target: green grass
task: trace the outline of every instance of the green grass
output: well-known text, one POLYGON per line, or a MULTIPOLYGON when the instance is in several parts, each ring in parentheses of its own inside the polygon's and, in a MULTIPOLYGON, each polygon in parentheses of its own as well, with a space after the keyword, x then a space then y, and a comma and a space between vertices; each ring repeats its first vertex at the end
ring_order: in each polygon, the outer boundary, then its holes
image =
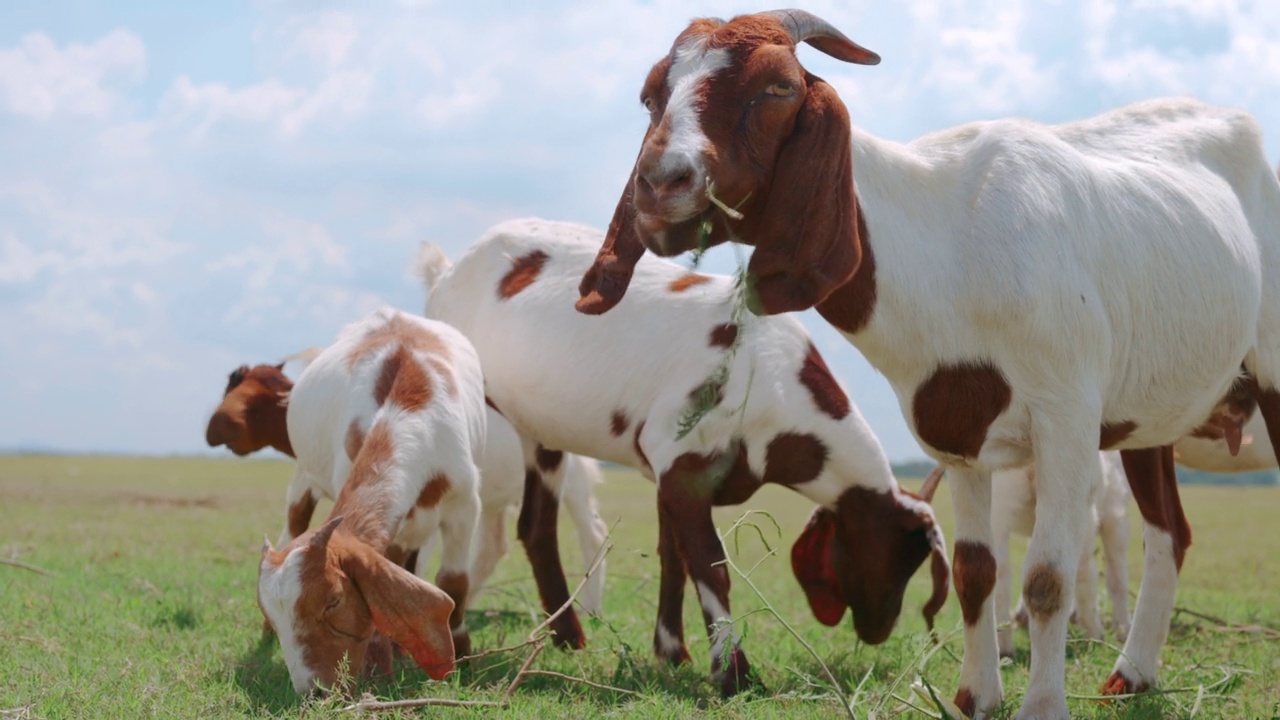
MULTIPOLYGON (((291 463, 267 461, 61 457, 0 457, 0 555, 53 571, 53 577, 0 564, 0 716, 126 718, 163 717, 341 717, 337 701, 303 706, 294 697, 277 643, 262 644, 254 588, 262 533, 278 534, 291 463)), ((655 664, 650 655, 658 575, 653 487, 633 473, 614 472, 599 492, 604 519, 617 522, 608 567, 604 619, 586 621, 590 647, 577 653, 547 649, 534 665, 639 692, 641 697, 623 696, 554 678, 528 677, 505 710, 406 709, 390 717, 450 714, 512 717, 839 717, 840 709, 825 691, 821 667, 773 618, 757 612, 739 622, 745 649, 765 689, 723 702, 707 680, 708 648, 691 586, 687 592, 686 629, 694 665, 675 669, 655 664)), ((858 717, 922 717, 897 698, 912 698, 907 685, 920 674, 948 697, 954 693, 961 647, 959 610, 953 596, 937 619, 944 646, 931 653, 919 612, 928 594, 927 572, 916 574, 895 635, 879 648, 860 645, 848 624, 829 630, 813 620, 791 574, 787 554, 812 506, 786 489, 766 488, 749 505, 774 516, 783 530, 780 544, 766 521, 766 537, 783 552, 764 561, 752 576, 763 593, 830 667, 848 695, 865 678, 856 708, 858 717)), ((1185 487, 1183 498, 1196 534, 1183 573, 1178 605, 1238 622, 1280 628, 1280 537, 1275 534, 1280 488, 1185 487)), ((1105 718, 1280 717, 1280 641, 1250 632, 1229 632, 1179 613, 1163 656, 1162 687, 1187 691, 1110 704, 1071 699, 1073 715, 1105 718), (1232 679, 1199 697, 1195 690, 1232 679)), ((518 544, 467 616, 477 651, 520 642, 538 622, 537 592, 518 544)), ((381 698, 441 697, 498 700, 525 655, 513 653, 488 658, 447 683, 432 683, 416 668, 401 664, 396 675, 365 687, 381 698)), ((1092 696, 1109 672, 1116 650, 1076 640, 1068 646, 1068 693, 1092 696)), ((1003 668, 1006 702, 997 717, 1012 717, 1027 681, 1027 637, 1018 635, 1019 659, 1003 668)), ((746 616, 763 605, 742 580, 734 578, 734 617, 746 616)), ((765 554, 762 543, 748 531, 732 556, 745 570, 765 554)), ((1134 510, 1131 564, 1134 590, 1140 577, 1140 523, 1134 510)), ((561 533, 568 567, 581 568, 572 531, 566 524, 561 533)), ((718 511, 717 525, 726 530, 746 508, 718 511)), ((948 531, 952 514, 944 491, 937 507, 948 531)))

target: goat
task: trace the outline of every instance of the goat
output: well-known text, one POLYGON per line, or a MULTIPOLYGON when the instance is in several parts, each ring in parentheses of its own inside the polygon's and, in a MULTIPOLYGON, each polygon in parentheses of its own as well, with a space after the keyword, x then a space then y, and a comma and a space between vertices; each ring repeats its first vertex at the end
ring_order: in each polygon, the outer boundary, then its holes
POLYGON ((858 636, 870 644, 884 641, 897 621, 907 580, 932 555, 933 593, 923 611, 929 622, 947 597, 949 571, 943 537, 929 504, 898 487, 882 448, 798 321, 791 318, 737 318, 733 279, 694 273, 653 257, 636 266, 635 291, 611 325, 573 312, 576 282, 592 262, 603 233, 585 226, 531 219, 495 225, 453 265, 436 246, 425 246, 418 263, 429 294, 425 314, 461 329, 480 354, 490 398, 521 435, 536 442, 544 453, 572 451, 635 468, 657 484, 661 577, 654 647, 656 656, 676 665, 688 661, 681 610, 687 575, 697 590, 711 644, 712 676, 726 695, 740 691, 748 681, 749 664, 729 623, 729 579, 723 548, 712 520, 712 506, 744 503, 765 482, 791 487, 818 505, 792 551, 793 569, 817 618, 835 626, 849 607, 858 636))
MULTIPOLYGON (((501 415, 486 405, 487 438, 479 462, 481 481, 479 493, 481 506, 475 552, 470 571, 470 597, 474 600, 483 590, 499 561, 507 554, 507 509, 521 505, 524 493, 562 498, 576 529, 586 570, 602 547, 607 529, 598 514, 593 488, 601 479, 597 461, 569 453, 555 469, 526 471, 525 452, 516 431, 501 415), (532 491, 525 487, 526 480, 538 482, 532 491)), ((211 447, 223 445, 242 456, 270 447, 294 457, 286 426, 287 398, 294 384, 279 365, 240 366, 230 374, 222 401, 209 420, 206 438, 211 447)), ((347 477, 328 467, 318 472, 296 472, 286 495, 286 522, 277 545, 282 547, 308 529, 319 498, 336 498, 347 477)), ((603 559, 587 580, 577 599, 588 613, 600 614, 606 565, 603 559)), ((424 573, 435 535, 430 536, 422 549, 409 552, 404 566, 411 572, 424 573)), ((555 642, 579 648, 586 644, 580 625, 571 625, 556 635, 555 642)), ((537 554, 527 546, 531 560, 537 554)), ((560 567, 557 553, 554 567, 560 567)))
MULTIPOLYGON (((1094 559, 1095 535, 1101 539, 1106 566, 1107 588, 1112 607, 1112 626, 1122 641, 1127 637, 1129 625, 1127 552, 1129 541, 1128 506, 1130 496, 1118 453, 1114 451, 1100 452, 1102 486, 1094 490, 1092 504, 1093 534, 1088 535, 1081 549, 1077 571, 1072 620, 1078 622, 1088 637, 1102 640, 1104 632, 1097 601, 1097 567, 1094 559)), ((999 652, 1002 657, 1014 657, 1013 622, 1026 628, 1030 619, 1024 601, 1020 598, 1016 612, 1010 613, 1011 600, 1009 538, 1011 533, 1030 538, 1035 524, 1036 486, 1034 467, 1022 467, 992 471, 992 513, 991 517, 994 557, 996 561, 995 604, 999 652)), ((940 467, 927 478, 919 493, 931 497, 944 472, 940 467)))
POLYGON ((667 256, 732 240, 755 248, 747 267, 750 310, 767 315, 815 307, 892 385, 913 435, 948 474, 957 517, 953 574, 966 625, 956 704, 970 715, 984 715, 1003 701, 991 592, 997 568, 991 550, 991 470, 1035 463, 1038 501, 1023 590, 1031 617, 1031 669, 1018 718, 1065 718, 1065 637, 1079 547, 1088 531, 1088 491, 1098 483, 1097 449, 1120 449, 1128 480, 1145 522, 1145 569, 1129 638, 1103 689, 1108 693, 1139 691, 1155 684, 1158 658, 1168 632, 1168 605, 1191 534, 1178 497, 1171 444, 1208 423, 1239 378, 1251 387, 1274 445, 1280 428, 1280 299, 1274 279, 1280 267, 1280 183, 1264 157, 1260 128, 1249 114, 1184 99, 1153 99, 1073 123, 1051 126, 1017 118, 973 123, 898 144, 856 130, 834 88, 801 67, 794 50, 801 40, 842 61, 872 65, 880 59, 810 12, 784 10, 720 20, 694 19, 650 72, 640 94, 651 121, 596 261, 580 282, 579 312, 598 315, 619 304, 644 250, 667 256))
MULTIPOLYGON (((297 459, 296 475, 310 478, 335 477, 336 500, 328 520, 320 529, 303 531, 274 550, 264 536, 258 583, 258 603, 279 638, 296 692, 337 685, 343 658, 354 674, 366 669, 366 653, 375 630, 404 648, 432 678, 440 679, 453 670, 454 656, 469 654, 470 644, 463 616, 469 589, 468 564, 479 508, 479 470, 475 462, 486 440, 484 389, 478 357, 464 336, 446 325, 384 308, 343 328, 336 341, 307 366, 290 392, 286 416, 287 434, 297 459), (442 536, 442 561, 433 586, 402 567, 410 548, 419 547, 437 530, 442 536)), ((370 658, 389 671, 389 656, 370 658)))

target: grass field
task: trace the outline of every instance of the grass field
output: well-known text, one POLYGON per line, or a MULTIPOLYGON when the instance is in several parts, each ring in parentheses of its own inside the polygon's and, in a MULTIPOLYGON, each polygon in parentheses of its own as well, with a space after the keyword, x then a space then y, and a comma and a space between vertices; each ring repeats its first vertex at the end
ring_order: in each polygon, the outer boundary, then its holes
MULTIPOLYGON (((280 461, 0 456, 0 557, 47 569, 52 575, 0 564, 0 717, 98 718, 345 717, 338 699, 303 705, 294 697, 277 643, 262 644, 254 588, 262 534, 278 534, 291 463, 280 461)), ((769 614, 755 613, 764 603, 736 576, 732 608, 764 689, 723 702, 707 681, 708 649, 691 587, 687 595, 686 624, 694 665, 675 669, 657 665, 650 656, 658 572, 653 487, 634 474, 618 472, 599 491, 603 517, 616 525, 608 568, 604 618, 587 622, 590 646, 580 653, 546 650, 534 665, 639 693, 625 695, 543 675, 526 678, 507 709, 402 709, 389 716, 454 714, 511 717, 840 717, 841 709, 825 687, 819 663, 769 614)), ((765 488, 750 506, 770 513, 781 526, 781 543, 765 520, 766 537, 784 552, 763 560, 752 577, 763 594, 829 665, 860 718, 923 717, 907 685, 918 676, 953 695, 961 649, 959 609, 953 595, 939 617, 942 647, 932 649, 918 612, 928 594, 926 572, 914 578, 898 629, 882 647, 859 645, 848 623, 830 630, 813 620, 790 572, 787 553, 812 506, 786 490, 765 488)), ((1180 612, 1164 654, 1161 683, 1170 693, 1104 705, 1090 699, 1109 672, 1116 649, 1078 639, 1069 645, 1067 682, 1074 716, 1109 718, 1264 718, 1280 716, 1280 639, 1254 629, 1229 628, 1180 612)), ((1280 488, 1196 487, 1182 490, 1196 537, 1183 572, 1178 606, 1241 624, 1280 628, 1280 538, 1275 534, 1280 488)), ((524 555, 516 545, 467 617, 477 651, 521 641, 538 622, 537 595, 524 555)), ((446 683, 431 683, 418 668, 401 664, 395 676, 365 687, 380 698, 443 697, 497 701, 525 655, 515 652, 486 658, 446 683)), ((1018 659, 1003 668, 1007 702, 998 717, 1012 716, 1027 681, 1027 637, 1020 634, 1018 659)), ((755 533, 743 533, 730 557, 747 569, 766 552, 755 533)), ((1140 525, 1133 511, 1132 588, 1140 578, 1140 525)), ((571 527, 561 531, 568 567, 580 568, 571 527)), ((721 530, 731 526, 745 508, 718 512, 721 530)), ((949 532, 951 512, 943 491, 938 512, 949 532)))

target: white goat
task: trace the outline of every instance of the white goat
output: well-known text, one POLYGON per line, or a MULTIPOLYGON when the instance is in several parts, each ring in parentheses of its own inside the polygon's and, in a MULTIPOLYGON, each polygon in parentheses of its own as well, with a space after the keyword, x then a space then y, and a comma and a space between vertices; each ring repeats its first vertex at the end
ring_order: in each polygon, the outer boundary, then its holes
MULTIPOLYGON (((1120 640, 1126 639, 1129 630, 1127 553, 1129 542, 1128 506, 1130 495, 1118 451, 1098 453, 1102 464, 1101 485, 1092 492, 1092 533, 1086 536, 1079 557, 1074 598, 1074 617, 1089 638, 1102 639, 1104 631, 1098 607, 1097 568, 1094 553, 1097 538, 1101 540, 1106 567, 1106 583, 1112 609, 1112 625, 1120 640)), ((1034 468, 996 470, 992 474, 992 518, 993 550, 997 565, 995 596, 999 649, 1001 656, 1012 657, 1014 653, 1012 620, 1025 627, 1030 622, 1025 603, 1020 597, 1017 611, 1010 616, 1012 591, 1009 540, 1011 532, 1029 538, 1033 535, 1037 490, 1034 468)))
MULTIPOLYGON (((956 702, 969 715, 984 715, 1003 701, 991 591, 996 568, 991 553, 991 470, 1033 464, 1038 478, 1036 522, 1027 557, 1024 593, 1031 616, 1031 669, 1018 718, 1068 718, 1064 687, 1066 630, 1080 545, 1089 531, 1089 489, 1097 485, 1097 449, 1121 448, 1128 481, 1145 520, 1145 567, 1131 632, 1104 690, 1116 694, 1153 686, 1180 564, 1191 536, 1178 497, 1170 445, 1202 424, 1234 425, 1220 414, 1243 373, 1274 441, 1280 431, 1280 183, 1265 158, 1258 124, 1248 113, 1178 98, 1142 102, 1086 120, 1055 126, 1013 119, 970 124, 901 145, 853 129, 836 90, 800 66, 793 49, 801 40, 840 60, 873 65, 880 59, 810 13, 787 10, 733 18, 694 20, 650 72, 641 92, 652 119, 597 262, 583 278, 579 310, 599 315, 622 301, 636 260, 647 249, 666 256, 731 240, 755 246, 748 270, 752 310, 771 314, 815 307, 890 381, 916 438, 947 470, 956 510, 955 584, 967 624, 956 702)), ((642 336, 657 318, 631 328, 642 336)))
MULTIPOLYGON (((336 500, 330 518, 321 528, 301 533, 275 550, 264 540, 258 587, 258 602, 280 640, 295 689, 300 693, 336 684, 344 656, 354 674, 366 669, 366 653, 375 630, 401 645, 435 679, 452 671, 454 654, 467 655, 470 644, 464 621, 471 545, 478 515, 480 476, 476 462, 486 443, 484 384, 477 356, 464 336, 449 326, 385 308, 344 328, 336 341, 306 368, 290 392, 287 414, 288 435, 297 459, 296 474, 309 478, 305 487, 313 487, 323 477, 332 477, 336 500), (410 549, 419 547, 437 531, 442 535, 441 567, 432 586, 401 567, 410 549)), ((371 662, 389 667, 389 654, 374 652, 371 662)))
POLYGON ((899 488, 881 447, 796 319, 738 317, 733 279, 692 273, 672 263, 651 257, 637 265, 633 293, 612 322, 589 318, 573 311, 577 281, 591 263, 603 233, 583 226, 538 220, 506 222, 490 230, 451 267, 437 247, 426 246, 419 263, 430 292, 425 314, 458 327, 474 344, 483 364, 489 397, 523 436, 540 444, 631 466, 658 483, 659 554, 662 564, 654 653, 674 664, 688 661, 681 612, 687 570, 697 589, 711 641, 712 674, 727 695, 746 683, 748 664, 729 623, 729 575, 711 514, 712 505, 743 503, 766 481, 786 485, 819 505, 792 553, 793 568, 817 617, 832 626, 851 608, 856 632, 869 643, 883 642, 897 621, 906 581, 931 554, 934 592, 924 611, 930 620, 946 597, 948 572, 943 539, 928 503, 899 488))

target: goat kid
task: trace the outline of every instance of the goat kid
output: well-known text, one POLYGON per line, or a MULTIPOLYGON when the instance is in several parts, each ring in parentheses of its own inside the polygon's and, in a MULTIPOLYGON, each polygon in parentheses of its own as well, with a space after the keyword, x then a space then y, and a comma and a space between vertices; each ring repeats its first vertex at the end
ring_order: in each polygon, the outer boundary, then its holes
MULTIPOLYGON (((328 521, 320 529, 303 531, 275 550, 264 537, 258 584, 258 603, 278 635, 295 690, 301 693, 338 684, 343 663, 355 674, 362 672, 375 630, 404 648, 432 678, 441 679, 453 669, 455 654, 467 655, 470 645, 463 615, 468 594, 468 565, 479 506, 479 471, 475 462, 486 442, 483 381, 477 356, 468 341, 453 328, 385 308, 342 329, 337 340, 306 368, 289 394, 286 431, 297 459, 296 474, 312 478, 335 477, 336 501, 328 521), (442 563, 433 585, 403 569, 410 548, 418 548, 437 530, 442 535, 442 563)), ((390 652, 377 652, 369 659, 389 672, 390 652)))
MULTIPOLYGON (((1003 699, 991 596, 997 567, 991 552, 991 470, 1035 464, 1038 501, 1023 590, 1031 616, 1031 671, 1018 718, 1068 718, 1064 686, 1066 629, 1080 545, 1089 531, 1088 491, 1098 483, 1097 449, 1120 449, 1129 484, 1145 522, 1144 574, 1129 639, 1103 690, 1113 694, 1154 686, 1158 660, 1169 626, 1168 605, 1191 534, 1177 494, 1171 443, 1214 419, 1243 373, 1261 410, 1273 447, 1280 432, 1280 303, 1275 279, 1280 268, 1280 184, 1265 158, 1257 122, 1244 112, 1177 98, 1141 102, 1086 120, 1055 126, 1014 119, 969 124, 901 145, 851 128, 847 111, 833 88, 801 67, 794 50, 800 41, 845 62, 876 64, 879 58, 812 13, 785 10, 720 20, 694 19, 650 72, 640 95, 652 119, 596 262, 581 280, 578 310, 595 315, 619 306, 645 249, 666 256, 731 240, 756 247, 747 269, 752 311, 768 314, 815 308, 889 380, 918 442, 946 467, 957 512, 954 582, 967 619, 957 704, 971 715, 984 715, 1003 699)), ((646 317, 632 333, 662 321, 646 317)))
MULTIPOLYGON (((470 572, 470 597, 472 601, 482 592, 497 565, 508 551, 506 518, 509 508, 520 506, 526 492, 545 502, 563 502, 577 531, 585 573, 603 545, 607 529, 599 514, 593 488, 602 478, 597 461, 568 453, 560 465, 545 471, 525 459, 526 452, 513 427, 491 407, 486 407, 487 438, 479 463, 481 475, 478 535, 470 572), (526 481, 537 482, 530 490, 526 481)), ((210 418, 206 437, 211 448, 223 445, 242 456, 270 447, 294 457, 286 426, 287 399, 294 383, 283 373, 285 363, 239 367, 230 374, 222 402, 210 418)), ((331 468, 322 468, 319 472, 296 471, 286 495, 286 521, 277 545, 282 547, 308 529, 319 498, 336 498, 348 476, 331 468)), ((578 601, 588 613, 600 613, 606 564, 603 560, 578 594, 578 601)), ((408 553, 405 569, 423 575, 438 536, 432 534, 423 547, 408 553)), ((585 646, 585 638, 578 624, 576 632, 565 631, 556 635, 555 642, 577 648, 585 646)), ((531 560, 541 550, 525 545, 531 560)), ((554 519, 557 507, 542 511, 554 519)), ((367 418, 360 427, 369 426, 367 418)))
POLYGON ((835 626, 850 608, 858 636, 870 644, 885 641, 896 622, 908 579, 932 555, 933 593, 923 612, 930 621, 946 598, 948 573, 943 536, 927 503, 900 488, 880 445, 796 319, 783 317, 737 318, 733 279, 693 273, 654 257, 636 265, 632 293, 608 321, 587 317, 572 310, 578 279, 591 264, 603 234, 579 225, 531 219, 500 224, 481 237, 453 266, 436 246, 424 246, 419 267, 429 294, 425 315, 457 326, 474 344, 483 364, 489 397, 521 435, 537 443, 548 456, 567 450, 636 468, 657 484, 661 577, 654 649, 657 656, 677 665, 688 661, 681 613, 686 579, 694 580, 711 644, 712 675, 726 695, 744 688, 750 666, 730 623, 729 575, 711 507, 744 503, 764 482, 786 485, 819 505, 792 550, 792 568, 817 618, 835 626))

